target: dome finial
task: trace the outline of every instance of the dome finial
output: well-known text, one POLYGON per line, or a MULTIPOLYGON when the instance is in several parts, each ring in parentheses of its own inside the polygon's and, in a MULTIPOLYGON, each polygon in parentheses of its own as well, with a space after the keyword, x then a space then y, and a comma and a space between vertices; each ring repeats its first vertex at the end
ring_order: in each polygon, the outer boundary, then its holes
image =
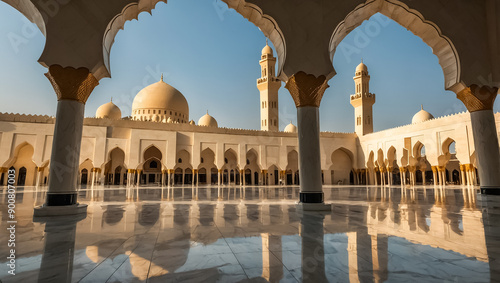
POLYGON ((163 72, 161 75, 161 80, 163 83, 163 72))
POLYGON ((423 104, 421 104, 421 110, 423 110, 423 104))
POLYGON ((112 98, 111 96, 110 102, 112 102, 112 98))
POLYGON ((363 63, 363 58, 361 56, 361 63, 363 63))
POLYGON ((268 45, 268 38, 266 36, 266 45, 268 45))

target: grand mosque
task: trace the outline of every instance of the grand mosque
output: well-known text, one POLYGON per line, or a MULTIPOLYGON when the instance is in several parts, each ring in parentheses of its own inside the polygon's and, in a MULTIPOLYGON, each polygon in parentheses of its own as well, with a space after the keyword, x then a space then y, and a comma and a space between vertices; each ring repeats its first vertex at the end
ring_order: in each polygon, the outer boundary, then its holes
MULTIPOLYGON (((207 184, 262 185, 284 185, 299 184, 299 173, 297 127, 291 123, 281 131, 279 125, 278 91, 282 84, 275 74, 276 59, 270 46, 265 45, 260 59, 261 75, 257 80, 257 87, 260 92, 260 116, 261 130, 232 129, 221 127, 215 118, 208 113, 196 121, 190 117, 188 100, 182 93, 161 79, 141 90, 134 98, 131 115, 124 118, 120 109, 111 101, 97 108, 95 117, 84 118, 80 153, 67 152, 79 161, 78 184, 130 185, 203 185, 207 184)), ((355 91, 349 98, 354 110, 355 133, 320 132, 322 184, 348 185, 352 184, 385 185, 408 184, 462 184, 475 185, 479 183, 474 143, 472 138, 470 113, 462 113, 436 118, 422 107, 408 124, 378 132, 372 132, 376 118, 371 111, 377 96, 369 88, 370 76, 366 64, 360 63, 354 73, 355 91)), ((49 166, 58 166, 50 161, 55 117, 1 113, 0 118, 0 144, 1 184, 7 184, 6 172, 10 167, 18 172, 17 185, 40 186, 48 184, 49 176, 49 166)), ((495 119, 498 125, 500 117, 497 112, 495 119)))

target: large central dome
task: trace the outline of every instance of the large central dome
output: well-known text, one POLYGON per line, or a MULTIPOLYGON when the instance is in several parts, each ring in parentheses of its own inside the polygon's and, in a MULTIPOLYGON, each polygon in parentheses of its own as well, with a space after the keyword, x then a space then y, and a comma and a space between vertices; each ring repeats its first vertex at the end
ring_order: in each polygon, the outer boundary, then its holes
POLYGON ((189 107, 187 101, 181 92, 163 81, 163 75, 161 80, 146 87, 139 92, 135 97, 132 106, 132 116, 134 120, 166 122, 170 117, 172 122, 185 123, 189 122, 189 107))

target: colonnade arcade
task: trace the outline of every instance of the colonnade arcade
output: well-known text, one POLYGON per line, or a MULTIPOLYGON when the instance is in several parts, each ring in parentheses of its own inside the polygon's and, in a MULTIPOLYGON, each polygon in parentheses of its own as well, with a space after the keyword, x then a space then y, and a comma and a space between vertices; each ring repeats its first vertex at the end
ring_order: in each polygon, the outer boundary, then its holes
MULTIPOLYGON (((314 1, 291 6, 287 0, 223 0, 228 6, 256 25, 273 44, 277 52, 278 62, 278 78, 287 83, 285 87, 290 93, 297 108, 301 203, 323 203, 321 159, 320 153, 319 106, 329 81, 336 73, 332 63, 337 47, 345 36, 374 14, 380 13, 395 21, 418 36, 431 47, 443 70, 445 88, 454 92, 470 112, 477 164, 482 193, 500 193, 500 157, 498 140, 493 111, 493 105, 500 86, 500 56, 499 52, 500 32, 500 4, 496 1, 462 1, 458 4, 448 7, 437 1, 384 0, 324 1, 319 5, 314 1), (463 24, 463 18, 475 18, 474 23, 463 24)), ((57 171, 56 166, 50 166, 50 175, 60 174, 60 178, 50 178, 46 204, 42 210, 49 211, 51 206, 69 206, 77 204, 76 184, 78 177, 78 158, 67 158, 68 154, 77 155, 80 151, 85 103, 102 78, 110 77, 109 56, 115 36, 128 20, 135 19, 140 12, 152 10, 158 1, 105 1, 88 3, 70 2, 64 4, 54 1, 54 5, 48 8, 45 2, 2 0, 18 10, 38 26, 47 39, 39 62, 49 70, 46 75, 53 86, 58 100, 52 150, 51 163, 67 169, 57 171), (47 8, 58 10, 47 17, 47 8), (90 4, 93 8, 83 9, 90 4)), ((381 164, 378 154, 373 159, 373 172, 379 167, 384 174, 386 166, 381 164)), ((413 166, 409 160, 408 171, 413 172, 413 166)), ((270 172, 263 169, 263 176, 270 176, 270 172)), ((438 167, 438 172, 444 172, 438 167)))

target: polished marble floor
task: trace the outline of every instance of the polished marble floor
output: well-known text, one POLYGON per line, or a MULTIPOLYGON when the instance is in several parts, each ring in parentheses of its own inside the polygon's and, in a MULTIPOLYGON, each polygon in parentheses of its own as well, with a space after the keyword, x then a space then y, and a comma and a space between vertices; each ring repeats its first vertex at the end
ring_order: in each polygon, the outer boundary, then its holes
POLYGON ((88 204, 87 214, 79 218, 63 216, 37 219, 33 219, 33 207, 43 203, 45 191, 31 187, 19 188, 16 197, 16 276, 8 274, 8 229, 7 195, 4 187, 1 191, 0 282, 272 282, 500 282, 500 197, 477 195, 477 188, 445 187, 386 188, 355 186, 324 187, 326 203, 331 204, 331 211, 317 212, 302 212, 295 207, 299 191, 298 187, 177 187, 173 188, 149 187, 134 188, 112 187, 81 188, 78 202, 88 204))

